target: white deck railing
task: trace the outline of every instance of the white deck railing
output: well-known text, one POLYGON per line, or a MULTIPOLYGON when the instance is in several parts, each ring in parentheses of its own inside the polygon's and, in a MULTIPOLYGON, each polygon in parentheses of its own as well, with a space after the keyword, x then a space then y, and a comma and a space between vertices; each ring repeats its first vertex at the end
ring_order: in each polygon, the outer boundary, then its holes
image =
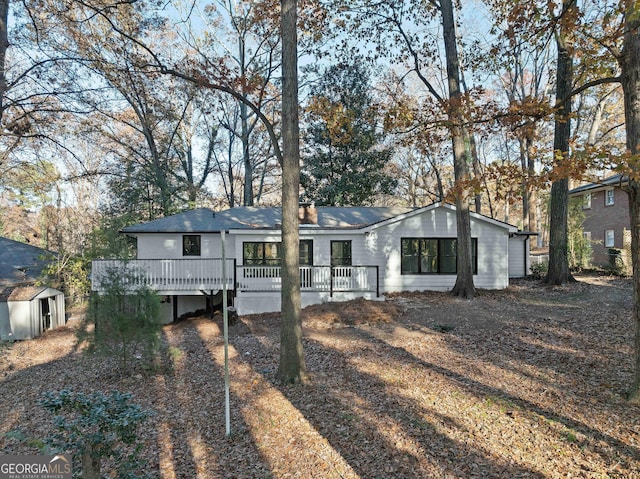
MULTIPOLYGON (((332 294, 336 292, 371 292, 379 294, 378 273, 378 268, 374 266, 300 266, 301 292, 328 292, 332 294)), ((281 291, 281 266, 254 266, 238 265, 236 269, 237 290, 244 292, 258 292, 281 291)))
MULTIPOLYGON (((222 259, 214 258, 202 258, 198 259, 93 260, 91 278, 93 291, 103 291, 111 275, 115 274, 127 289, 135 289, 146 286, 158 291, 200 291, 221 290, 223 284, 222 259)), ((379 295, 378 268, 374 266, 300 266, 301 291, 314 292, 370 292, 379 295)), ((227 289, 245 292, 277 292, 281 290, 281 266, 259 266, 235 265, 234 259, 228 259, 226 271, 227 277, 227 289)))
MULTIPOLYGON (((159 259, 109 260, 93 260, 92 265, 91 281, 93 290, 98 291, 104 290, 104 283, 113 273, 117 274, 128 289, 135 289, 146 285, 152 289, 160 291, 218 290, 223 288, 222 259, 212 258, 201 258, 199 259, 159 259)), ((234 270, 235 263, 233 259, 228 259, 226 268, 227 288, 232 289, 235 283, 234 270)))

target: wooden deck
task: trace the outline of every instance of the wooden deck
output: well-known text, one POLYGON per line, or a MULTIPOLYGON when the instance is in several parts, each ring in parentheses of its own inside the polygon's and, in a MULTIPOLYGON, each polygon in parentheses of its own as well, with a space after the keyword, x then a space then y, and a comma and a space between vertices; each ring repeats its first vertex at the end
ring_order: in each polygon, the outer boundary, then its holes
MULTIPOLYGON (((226 270, 223 275, 223 260, 218 258, 200 258, 196 259, 93 260, 91 278, 93 291, 104 291, 110 279, 116 277, 126 289, 130 290, 146 286, 157 291, 204 291, 221 290, 225 281, 228 289, 240 292, 279 292, 281 288, 281 266, 259 266, 237 265, 234 259, 226 259, 226 270)), ((379 296, 379 277, 378 266, 301 266, 300 270, 301 292, 351 292, 374 293, 379 296)))

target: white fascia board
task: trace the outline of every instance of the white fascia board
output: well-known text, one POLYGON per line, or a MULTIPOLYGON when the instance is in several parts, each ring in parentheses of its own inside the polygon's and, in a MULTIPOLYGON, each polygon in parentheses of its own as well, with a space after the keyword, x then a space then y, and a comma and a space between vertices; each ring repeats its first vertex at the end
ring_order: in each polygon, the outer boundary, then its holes
POLYGON ((257 229, 246 229, 228 230, 226 234, 233 235, 241 236, 256 235, 266 235, 270 236, 277 235, 281 235, 282 233, 281 229, 261 229, 255 228, 257 229))
MULTIPOLYGON (((316 228, 300 228, 299 231, 300 236, 304 236, 341 235, 350 234, 359 235, 364 232, 364 228, 316 228)), ((228 234, 232 234, 240 236, 244 236, 267 235, 271 236, 276 235, 281 235, 282 231, 279 229, 272 230, 262 229, 244 229, 240 230, 229 230, 228 234)))
MULTIPOLYGON (((369 226, 363 229, 364 232, 368 232, 380 227, 410 218, 410 217, 422 214, 425 212, 439 208, 443 208, 455 213, 456 209, 454 205, 439 202, 431 205, 414 210, 380 222, 369 226)), ((471 217, 479 221, 482 221, 504 229, 511 233, 514 233, 519 231, 516 226, 490 218, 486 216, 470 211, 471 217)))
POLYGON ((480 221, 483 221, 487 223, 492 224, 499 227, 507 229, 509 233, 515 233, 519 231, 517 227, 508 223, 493 219, 489 217, 475 213, 476 212, 470 212, 472 217, 480 221))

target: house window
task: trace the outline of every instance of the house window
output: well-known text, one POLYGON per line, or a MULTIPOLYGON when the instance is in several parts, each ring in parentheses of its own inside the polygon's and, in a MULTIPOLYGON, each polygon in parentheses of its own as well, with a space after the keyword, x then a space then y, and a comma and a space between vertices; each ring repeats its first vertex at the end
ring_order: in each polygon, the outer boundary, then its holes
POLYGON ((349 239, 344 241, 331 241, 330 247, 331 249, 331 266, 352 266, 352 250, 351 245, 352 243, 349 239))
POLYGON ((614 247, 615 243, 615 235, 614 230, 606 230, 605 233, 605 247, 614 247))
POLYGON ((583 199, 582 208, 585 209, 590 209, 591 207, 591 193, 586 193, 583 195, 583 199))
POLYGON ((273 266, 281 264, 281 243, 277 242, 245 242, 243 245, 243 264, 248 265, 273 266))
POLYGON ((615 194, 614 189, 608 189, 606 190, 605 199, 605 205, 608 206, 614 205, 615 201, 615 194))
MULTIPOLYGON (((454 238, 401 238, 401 274, 455 274, 457 270, 457 240, 454 238)), ((477 238, 472 238, 472 255, 473 273, 477 275, 477 238)))
POLYGON ((583 233, 583 237, 588 244, 592 243, 591 242, 591 232, 589 231, 584 231, 583 233))
MULTIPOLYGON (((243 242, 243 264, 248 265, 275 266, 280 266, 282 258, 282 247, 280 242, 243 242)), ((299 246, 300 252, 300 265, 313 265, 313 240, 300 240, 299 246)))
POLYGON ((201 235, 183 235, 183 256, 201 256, 201 235))
POLYGON ((300 265, 310 266, 313 265, 313 240, 300 240, 299 245, 299 255, 300 265))

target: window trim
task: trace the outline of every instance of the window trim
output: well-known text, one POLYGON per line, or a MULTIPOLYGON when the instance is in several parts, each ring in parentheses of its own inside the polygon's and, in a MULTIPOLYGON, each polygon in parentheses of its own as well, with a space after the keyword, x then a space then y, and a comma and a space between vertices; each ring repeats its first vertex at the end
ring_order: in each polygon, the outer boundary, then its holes
POLYGON ((612 230, 605 230, 604 235, 604 246, 607 248, 615 248, 615 230, 611 229, 612 230), (611 244, 609 244, 609 231, 611 234, 611 244))
POLYGON ((330 243, 330 266, 353 266, 353 255, 352 240, 331 240, 330 243), (340 259, 343 260, 339 263, 335 262, 337 258, 333 256, 333 248, 334 244, 342 243, 344 245, 348 244, 349 248, 349 256, 341 256, 340 259), (346 259, 348 259, 348 263, 343 262, 346 259))
MULTIPOLYGON (((453 275, 457 274, 457 238, 447 237, 402 237, 400 240, 400 263, 401 275, 453 275), (404 263, 403 258, 403 246, 405 241, 417 241, 437 241, 437 247, 436 262, 438 271, 422 272, 422 262, 418 260, 418 272, 406 271, 403 266, 404 263), (451 272, 441 272, 441 257, 440 253, 442 241, 451 241, 452 239, 456 243, 455 271, 451 272)), ((471 237, 472 249, 473 275, 478 275, 478 239, 471 237), (475 255, 473 254, 475 250, 475 255)), ((420 246, 417 255, 419 259, 422 256, 420 246)))
POLYGON ((299 239, 299 243, 300 253, 303 251, 301 247, 303 243, 309 245, 308 256, 304 262, 301 253, 299 258, 300 266, 314 266, 314 248, 313 250, 314 244, 313 239, 299 239))
POLYGON ((201 235, 189 234, 183 234, 182 237, 182 256, 190 257, 194 256, 198 256, 198 257, 202 255, 202 239, 201 235), (196 240, 187 247, 187 243, 188 239, 196 240))
POLYGON ((247 241, 242 243, 243 265, 251 266, 280 266, 282 260, 281 255, 281 242, 271 241, 247 241), (256 252, 261 245, 261 253, 260 257, 249 257, 247 253, 247 248, 249 245, 253 245, 256 252), (276 248, 276 257, 267 257, 267 251, 272 246, 276 248))
MULTIPOLYGON (((281 266, 282 262, 282 243, 278 241, 244 241, 242 244, 242 264, 248 266, 281 266), (248 258, 245 247, 250 244, 253 245, 262 245, 262 258, 248 258), (275 245, 276 249, 276 258, 267 258, 266 253, 267 250, 266 245, 275 245), (247 262, 248 259, 251 262, 247 262)), ((300 258, 300 266, 313 266, 313 239, 300 239, 299 244, 305 243, 309 244, 309 247, 307 261, 303 261, 303 258, 300 258)))
POLYGON ((615 205, 615 189, 613 188, 609 188, 605 190, 605 206, 611 206, 615 205), (611 196, 609 195, 611 192, 611 196))

